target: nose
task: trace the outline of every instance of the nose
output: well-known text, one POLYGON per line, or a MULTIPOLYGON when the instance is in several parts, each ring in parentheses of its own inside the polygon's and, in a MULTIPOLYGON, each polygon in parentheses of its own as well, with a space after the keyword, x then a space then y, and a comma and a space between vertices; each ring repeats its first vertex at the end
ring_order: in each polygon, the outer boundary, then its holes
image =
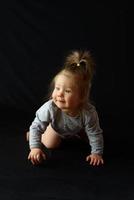
POLYGON ((57 95, 60 97, 63 97, 64 93, 63 95, 63 90, 59 90, 57 95))

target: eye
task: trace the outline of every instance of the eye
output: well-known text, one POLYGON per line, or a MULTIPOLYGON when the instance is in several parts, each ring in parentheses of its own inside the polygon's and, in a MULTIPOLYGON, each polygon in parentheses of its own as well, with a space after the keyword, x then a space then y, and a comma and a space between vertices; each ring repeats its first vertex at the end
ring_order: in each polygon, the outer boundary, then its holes
POLYGON ((71 93, 71 90, 65 90, 66 93, 71 93))
POLYGON ((55 88, 58 92, 60 89, 57 85, 55 88))

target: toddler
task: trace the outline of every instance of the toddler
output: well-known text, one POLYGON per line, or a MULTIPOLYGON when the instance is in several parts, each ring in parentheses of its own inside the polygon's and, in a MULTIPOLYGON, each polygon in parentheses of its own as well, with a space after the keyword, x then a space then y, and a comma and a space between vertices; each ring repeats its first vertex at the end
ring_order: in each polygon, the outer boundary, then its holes
POLYGON ((53 149, 59 146, 63 139, 73 137, 78 134, 82 130, 84 130, 88 138, 91 149, 91 154, 87 155, 86 160, 93 166, 102 164, 104 163, 102 155, 103 155, 103 140, 102 129, 100 128, 98 115, 96 110, 94 106, 90 103, 89 98, 92 79, 95 65, 89 51, 76 51, 71 52, 66 58, 62 70, 56 75, 52 81, 52 90, 51 94, 50 99, 46 102, 37 110, 35 118, 32 123, 29 129, 28 136, 30 151, 28 158, 33 164, 40 164, 43 159, 47 159, 46 152, 42 149, 53 149))

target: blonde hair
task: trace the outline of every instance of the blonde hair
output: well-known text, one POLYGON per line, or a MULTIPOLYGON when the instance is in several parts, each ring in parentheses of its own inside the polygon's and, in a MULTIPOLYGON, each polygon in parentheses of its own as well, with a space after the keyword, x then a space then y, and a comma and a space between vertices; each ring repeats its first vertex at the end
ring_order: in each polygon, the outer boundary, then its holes
MULTIPOLYGON (((74 50, 76 51, 71 51, 67 57, 66 57, 62 68, 56 75, 53 79, 51 83, 51 91, 50 93, 51 95, 54 88, 55 82, 58 76, 63 74, 66 75, 71 75, 78 78, 77 85, 80 91, 80 98, 84 99, 83 100, 83 104, 82 107, 86 105, 88 105, 87 104, 89 100, 90 90, 93 76, 95 69, 95 63, 89 51, 82 51, 74 50)), ((51 99, 51 96, 50 97, 51 99)))
POLYGON ((79 74, 83 76, 85 80, 86 79, 89 82, 91 82, 93 77, 95 67, 95 63, 92 56, 91 55, 89 51, 75 50, 76 51, 71 51, 67 57, 66 58, 64 63, 64 67, 63 68, 73 73, 79 74))

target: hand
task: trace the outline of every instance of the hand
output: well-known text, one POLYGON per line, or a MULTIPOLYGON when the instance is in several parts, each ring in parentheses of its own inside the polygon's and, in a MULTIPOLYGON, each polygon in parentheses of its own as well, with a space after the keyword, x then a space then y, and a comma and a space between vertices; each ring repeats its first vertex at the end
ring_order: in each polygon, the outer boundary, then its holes
POLYGON ((44 158, 44 160, 46 160, 46 156, 41 149, 37 148, 33 148, 33 150, 32 148, 28 156, 28 160, 32 160, 31 161, 33 165, 40 164, 44 158))
POLYGON ((94 165, 93 166, 97 165, 97 166, 101 164, 104 164, 104 161, 101 155, 97 154, 90 154, 92 155, 88 155, 86 158, 86 161, 89 162, 90 160, 90 165, 94 165))

